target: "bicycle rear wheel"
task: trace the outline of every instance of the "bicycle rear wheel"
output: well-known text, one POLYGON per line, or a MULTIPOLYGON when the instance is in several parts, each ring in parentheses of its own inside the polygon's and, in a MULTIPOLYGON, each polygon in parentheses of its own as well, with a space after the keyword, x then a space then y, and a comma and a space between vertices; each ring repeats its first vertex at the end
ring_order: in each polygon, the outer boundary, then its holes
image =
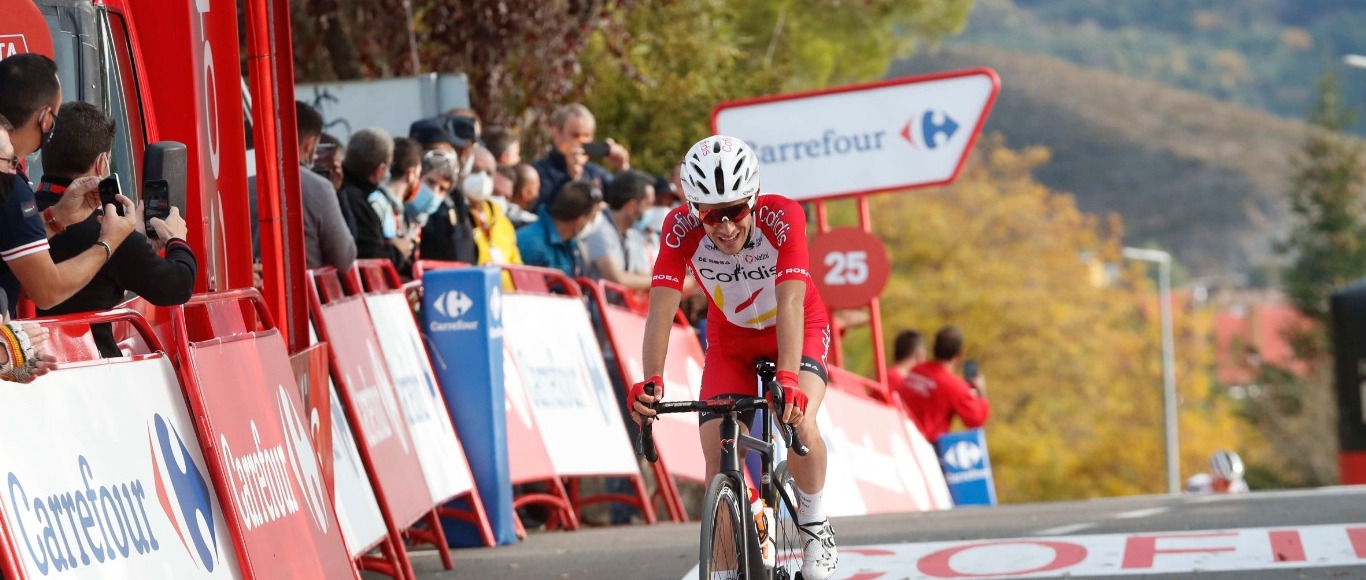
POLYGON ((773 574, 773 580, 792 580, 798 578, 803 562, 804 539, 798 527, 797 513, 796 484, 787 467, 787 461, 782 461, 774 468, 772 481, 777 490, 778 502, 774 507, 774 518, 772 534, 775 544, 777 562, 773 574))
POLYGON ((739 580, 757 578, 750 575, 744 528, 747 523, 753 521, 749 513, 745 488, 737 486, 735 480, 724 474, 717 474, 710 482, 704 499, 699 558, 699 580, 718 580, 724 578, 739 580))

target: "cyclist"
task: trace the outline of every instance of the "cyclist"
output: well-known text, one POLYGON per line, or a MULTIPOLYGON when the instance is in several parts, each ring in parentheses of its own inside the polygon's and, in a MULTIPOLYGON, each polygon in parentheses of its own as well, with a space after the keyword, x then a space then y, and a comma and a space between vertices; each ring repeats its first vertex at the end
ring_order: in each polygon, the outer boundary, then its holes
MULTIPOLYGON (((628 395, 633 419, 639 423, 656 413, 646 406, 663 398, 663 370, 671 327, 681 300, 685 270, 689 268, 709 299, 707 334, 708 348, 702 376, 702 399, 753 397, 754 360, 760 356, 776 361, 777 380, 788 403, 781 421, 792 425, 810 450, 807 456, 788 455, 788 466, 798 487, 798 523, 805 536, 802 575, 809 580, 822 580, 832 575, 838 562, 833 531, 821 505, 826 469, 826 451, 815 418, 825 392, 827 379, 825 360, 831 336, 825 308, 809 274, 804 210, 797 202, 777 194, 760 194, 758 159, 741 139, 717 135, 699 141, 686 153, 681 166, 683 192, 688 203, 675 208, 665 217, 659 252, 653 271, 643 351, 643 372, 648 379, 634 385, 628 395), (644 393, 646 383, 656 385, 653 396, 644 393)), ((699 417, 701 442, 709 478, 720 471, 720 416, 704 412, 699 417)))

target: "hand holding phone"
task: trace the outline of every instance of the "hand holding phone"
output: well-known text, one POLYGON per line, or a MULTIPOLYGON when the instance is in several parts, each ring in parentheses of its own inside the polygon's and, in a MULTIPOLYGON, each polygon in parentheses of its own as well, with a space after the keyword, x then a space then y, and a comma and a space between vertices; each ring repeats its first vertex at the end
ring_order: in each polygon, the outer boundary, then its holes
POLYGON ((147 236, 153 239, 158 239, 158 233, 151 223, 152 218, 166 220, 170 215, 171 205, 169 197, 169 183, 165 180, 148 180, 143 183, 142 197, 144 206, 144 213, 143 217, 147 236))
POLYGON ((310 168, 316 173, 330 178, 332 173, 335 160, 338 150, 338 145, 330 143, 319 143, 314 150, 314 159, 310 168))
POLYGON ((611 150, 609 144, 605 141, 592 141, 583 144, 583 149, 586 155, 592 159, 602 159, 609 155, 611 150))
POLYGON ((124 215, 123 205, 115 198, 122 193, 121 189, 121 185, 118 174, 113 174, 100 181, 98 186, 101 208, 110 204, 114 205, 120 216, 124 215))
POLYGON ((974 359, 968 359, 964 364, 963 375, 965 380, 971 382, 979 375, 980 371, 978 362, 974 359))

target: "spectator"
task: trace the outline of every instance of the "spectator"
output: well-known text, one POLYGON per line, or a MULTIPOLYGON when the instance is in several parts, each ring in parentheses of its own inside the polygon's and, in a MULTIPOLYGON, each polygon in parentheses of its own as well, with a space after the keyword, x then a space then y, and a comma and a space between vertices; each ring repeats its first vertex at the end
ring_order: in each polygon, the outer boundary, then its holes
POLYGON ((371 194, 371 205, 382 220, 386 239, 390 239, 396 236, 415 238, 416 230, 411 229, 405 215, 405 203, 419 192, 421 181, 421 160, 423 152, 419 144, 407 138, 394 138, 393 162, 389 170, 389 178, 376 192, 371 194))
POLYGON ((344 181, 341 192, 356 218, 356 229, 352 232, 355 238, 358 258, 387 258, 400 270, 410 257, 413 250, 413 242, 407 238, 396 237, 388 239, 384 237, 383 222, 370 204, 371 197, 388 174, 393 154, 393 140, 382 128, 366 128, 353 134, 347 145, 347 154, 343 163, 344 181))
POLYGON ((520 228, 536 221, 540 218, 534 211, 539 200, 540 178, 539 174, 534 167, 526 163, 521 163, 513 167, 516 176, 512 186, 512 194, 509 199, 510 205, 521 209, 508 213, 516 228, 520 228))
POLYGON ((970 382, 954 374, 963 359, 963 334, 956 326, 947 326, 936 333, 933 348, 933 360, 914 366, 903 382, 904 403, 926 439, 932 443, 949 430, 954 415, 959 416, 967 427, 974 428, 983 425, 989 417, 990 406, 985 397, 986 379, 980 373, 970 382))
MULTIPOLYGON (((197 267, 196 258, 185 240, 187 228, 178 208, 172 207, 166 220, 154 218, 148 225, 155 230, 154 241, 137 230, 131 233, 87 285, 67 300, 51 308, 37 310, 43 316, 111 309, 124 301, 125 293, 131 291, 158 307, 185 304, 193 293, 197 267)), ((60 114, 62 121, 42 149, 45 173, 36 198, 39 210, 51 207, 60 201, 63 193, 76 178, 87 177, 102 178, 109 175, 115 132, 114 121, 93 105, 78 100, 61 105, 60 114)), ((101 227, 98 217, 93 214, 84 221, 67 227, 65 234, 52 238, 50 251, 53 260, 60 262, 77 255, 91 247, 99 237, 101 227)), ((109 323, 91 325, 91 334, 102 357, 109 358, 122 356, 109 323)))
POLYGON ((653 261, 649 259, 643 233, 635 227, 645 216, 645 210, 653 205, 654 189, 652 177, 639 171, 629 170, 617 174, 604 194, 608 208, 603 211, 604 222, 584 236, 588 276, 597 279, 604 279, 637 291, 648 291, 652 280, 653 261))
POLYGON ((578 238, 592 220, 599 204, 592 186, 585 182, 574 181, 566 183, 547 208, 542 219, 517 231, 517 244, 525 264, 559 269, 572 278, 583 274, 585 265, 578 238))
POLYGON ((11 322, 8 313, 8 300, 4 292, 0 290, 0 323, 5 327, 0 332, 0 380, 12 382, 27 383, 55 368, 55 359, 48 349, 49 330, 37 324, 11 322), (17 356, 10 355, 17 352, 17 356))
POLYGON ((354 217, 348 221, 345 216, 342 205, 337 191, 328 178, 309 169, 314 159, 314 153, 322 137, 323 120, 320 114, 306 103, 296 100, 296 115, 298 130, 299 159, 301 164, 300 183, 303 208, 306 268, 314 269, 330 265, 340 271, 346 271, 350 269, 357 252, 354 238, 347 224, 354 222, 354 217))
POLYGON ((478 252, 478 265, 497 264, 521 264, 522 260, 518 249, 516 232, 511 222, 502 211, 500 206, 492 201, 496 163, 493 154, 482 146, 475 146, 473 169, 463 180, 461 189, 470 207, 471 219, 475 225, 474 238, 478 252))
POLYGON ((77 255, 59 264, 52 260, 48 238, 62 233, 67 226, 82 222, 99 206, 98 180, 93 178, 79 179, 72 183, 59 202, 43 211, 37 208, 33 189, 19 162, 42 147, 55 128, 62 95, 54 61, 40 54, 27 53, 11 56, 0 62, 0 120, 0 151, 0 188, 5 189, 0 215, 0 287, 13 300, 8 301, 10 316, 15 316, 21 289, 40 308, 51 308, 65 301, 86 285, 112 256, 113 252, 135 228, 133 202, 123 195, 117 198, 127 214, 120 217, 110 205, 95 243, 77 255))
POLYGON ((925 361, 926 355, 922 337, 918 330, 908 329, 900 332, 894 340, 893 363, 887 370, 889 390, 902 395, 904 400, 908 396, 902 392, 904 382, 911 369, 925 361))
POLYGON ((405 203, 405 216, 408 222, 419 228, 425 227, 431 214, 441 206, 449 192, 454 186, 455 172, 454 153, 443 150, 431 150, 423 153, 421 169, 422 176, 417 193, 405 203))
MULTIPOLYGON (((585 181, 602 190, 610 184, 613 175, 608 170, 590 161, 582 145, 593 141, 596 128, 595 118, 587 108, 580 104, 575 103, 561 107, 552 113, 549 128, 553 146, 546 155, 533 164, 540 177, 540 188, 537 205, 538 211, 549 204, 565 183, 572 181, 585 181)), ((608 138, 608 153, 605 160, 613 171, 623 171, 629 169, 629 152, 623 147, 608 138)))
POLYGON ((485 145, 494 156, 500 167, 512 167, 521 163, 519 135, 515 129, 499 126, 489 126, 482 136, 485 145))
POLYGON ((467 107, 458 107, 447 110, 443 116, 462 120, 469 123, 473 131, 472 136, 466 138, 473 142, 480 141, 483 134, 481 119, 476 111, 467 107))
MULTIPOLYGON (((464 195, 444 195, 432 205, 422 228, 419 256, 423 259, 453 261, 471 264, 478 263, 478 250, 474 237, 474 224, 464 195)), ((427 150, 427 155, 436 155, 433 168, 442 163, 450 163, 452 187, 460 183, 470 171, 474 158, 474 148, 477 131, 474 118, 443 115, 415 121, 410 128, 410 136, 427 150), (441 153, 452 154, 449 159, 441 157, 441 153)))
POLYGON ((343 166, 346 148, 337 137, 321 131, 317 145, 327 145, 335 151, 327 160, 322 160, 322 163, 314 165, 314 171, 328 179, 332 186, 334 191, 338 191, 342 188, 344 176, 343 166))

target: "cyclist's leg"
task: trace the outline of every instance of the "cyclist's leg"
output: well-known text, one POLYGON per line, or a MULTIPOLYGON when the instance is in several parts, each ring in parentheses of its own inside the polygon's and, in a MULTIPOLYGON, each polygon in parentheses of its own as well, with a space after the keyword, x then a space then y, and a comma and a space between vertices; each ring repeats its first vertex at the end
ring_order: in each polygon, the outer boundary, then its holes
POLYGON ((827 379, 825 360, 829 342, 829 327, 827 323, 817 327, 807 326, 805 333, 801 369, 798 375, 798 386, 807 395, 808 403, 805 414, 795 426, 798 436, 811 449, 805 457, 790 453, 787 466, 799 488, 808 494, 815 494, 823 491, 826 475, 827 456, 826 448, 819 429, 816 418, 825 395, 827 379))

